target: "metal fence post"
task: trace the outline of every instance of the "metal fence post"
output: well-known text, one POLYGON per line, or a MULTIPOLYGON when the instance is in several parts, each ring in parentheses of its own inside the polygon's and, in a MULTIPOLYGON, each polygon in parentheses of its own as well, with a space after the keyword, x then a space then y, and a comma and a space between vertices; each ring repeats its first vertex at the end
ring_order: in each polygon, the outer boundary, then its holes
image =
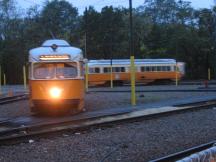
POLYGON ((3 77, 3 84, 5 87, 6 83, 6 76, 4 72, 3 77))
POLYGON ((112 66, 113 68, 112 64, 112 60, 111 58, 111 62, 110 73, 110 85, 112 89, 113 87, 113 73, 112 66))
POLYGON ((26 91, 27 87, 26 74, 26 68, 24 64, 23 69, 23 78, 24 88, 26 91))
POLYGON ((178 74, 177 63, 175 69, 175 74, 176 86, 178 86, 178 74))
POLYGON ((88 67, 88 63, 86 61, 85 68, 85 89, 87 93, 88 91, 88 74, 89 68, 88 67))
POLYGON ((131 81, 131 102, 132 106, 135 106, 136 105, 136 101, 135 86, 135 67, 134 60, 134 56, 132 56, 130 57, 131 63, 130 69, 131 81))
POLYGON ((208 68, 208 80, 211 80, 211 70, 212 69, 208 68))

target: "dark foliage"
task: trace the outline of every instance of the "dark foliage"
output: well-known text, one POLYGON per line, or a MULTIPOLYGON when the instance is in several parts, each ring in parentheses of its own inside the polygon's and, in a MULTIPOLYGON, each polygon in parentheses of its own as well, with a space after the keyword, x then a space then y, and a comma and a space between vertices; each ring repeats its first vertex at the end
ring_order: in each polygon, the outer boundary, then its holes
MULTIPOLYGON (((92 7, 88 7, 81 17, 78 14, 78 10, 71 4, 64 0, 59 0, 47 1, 42 9, 37 6, 29 8, 26 14, 22 14, 23 12, 17 9, 15 0, 1 0, 0 5, 0 65, 7 78, 8 83, 15 84, 22 82, 22 66, 27 65, 28 59, 28 53, 29 49, 39 46, 44 40, 52 38, 60 38, 69 41, 72 45, 77 46, 83 49, 87 48, 87 58, 92 59, 129 58, 129 13, 127 8, 115 8, 111 6, 106 6, 99 12, 92 7)), ((216 7, 209 9, 204 9, 196 10, 192 8, 189 2, 180 0, 177 2, 174 0, 146 0, 143 5, 133 10, 134 30, 134 52, 135 58, 173 58, 186 63, 187 77, 191 79, 205 79, 207 76, 207 68, 211 68, 213 77, 215 77, 216 69, 215 65, 216 59, 216 7)))

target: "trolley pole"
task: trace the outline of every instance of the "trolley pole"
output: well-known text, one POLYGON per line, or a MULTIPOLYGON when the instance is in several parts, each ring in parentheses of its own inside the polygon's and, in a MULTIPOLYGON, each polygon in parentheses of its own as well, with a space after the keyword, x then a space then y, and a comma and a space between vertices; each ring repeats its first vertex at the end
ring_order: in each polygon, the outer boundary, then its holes
POLYGON ((131 65, 130 69, 131 77, 131 105, 134 106, 136 105, 136 97, 135 82, 135 72, 134 57, 134 48, 133 43, 134 45, 133 38, 133 26, 132 11, 132 0, 129 0, 129 10, 130 16, 129 14, 130 18, 130 53, 131 65))

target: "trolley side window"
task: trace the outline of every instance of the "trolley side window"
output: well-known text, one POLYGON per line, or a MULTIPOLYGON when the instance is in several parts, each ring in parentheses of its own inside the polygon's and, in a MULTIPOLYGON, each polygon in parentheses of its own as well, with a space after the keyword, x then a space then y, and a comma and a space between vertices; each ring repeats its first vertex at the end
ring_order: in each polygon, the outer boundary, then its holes
POLYGON ((162 66, 162 71, 167 71, 167 66, 162 66))
POLYGON ((121 67, 121 72, 125 72, 125 70, 126 72, 125 67, 121 67))
POLYGON ((125 72, 125 67, 113 67, 112 70, 114 72, 125 72))
POLYGON ((174 71, 180 71, 179 67, 178 66, 174 66, 174 71))
POLYGON ((161 66, 157 66, 157 70, 158 72, 162 71, 162 70, 161 66))
POLYGON ((145 66, 141 66, 140 69, 141 72, 143 72, 147 71, 145 66))
POLYGON ((147 66, 149 67, 146 67, 146 71, 149 71, 147 72, 151 71, 151 67, 147 66))
POLYGON ((140 68, 141 72, 145 72, 156 71, 160 71, 158 72, 165 71, 171 71, 171 67, 169 66, 141 66, 140 68))
POLYGON ((157 67, 156 66, 152 66, 152 71, 157 71, 157 67))
POLYGON ((104 73, 110 73, 111 72, 111 68, 109 67, 104 67, 104 73))
POLYGON ((89 68, 89 73, 100 73, 100 68, 98 67, 94 67, 96 68, 89 68))

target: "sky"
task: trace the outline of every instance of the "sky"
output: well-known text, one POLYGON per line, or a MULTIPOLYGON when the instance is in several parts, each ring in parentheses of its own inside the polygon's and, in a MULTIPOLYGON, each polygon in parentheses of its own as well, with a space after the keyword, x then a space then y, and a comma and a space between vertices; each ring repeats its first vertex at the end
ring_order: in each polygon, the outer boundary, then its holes
MULTIPOLYGON (((117 7, 119 6, 128 7, 129 3, 128 0, 66 0, 69 2, 74 6, 78 8, 79 14, 82 14, 85 9, 86 6, 94 6, 95 9, 99 11, 100 11, 100 9, 107 5, 112 5, 117 7)), ((193 7, 197 9, 202 8, 211 8, 214 4, 214 0, 188 0, 186 1, 190 1, 192 6, 193 7)), ((22 8, 26 9, 33 5, 39 4, 37 5, 43 6, 43 4, 45 0, 15 0, 20 6, 22 8)), ((144 0, 132 0, 132 4, 134 8, 135 8, 144 3, 144 0)))

